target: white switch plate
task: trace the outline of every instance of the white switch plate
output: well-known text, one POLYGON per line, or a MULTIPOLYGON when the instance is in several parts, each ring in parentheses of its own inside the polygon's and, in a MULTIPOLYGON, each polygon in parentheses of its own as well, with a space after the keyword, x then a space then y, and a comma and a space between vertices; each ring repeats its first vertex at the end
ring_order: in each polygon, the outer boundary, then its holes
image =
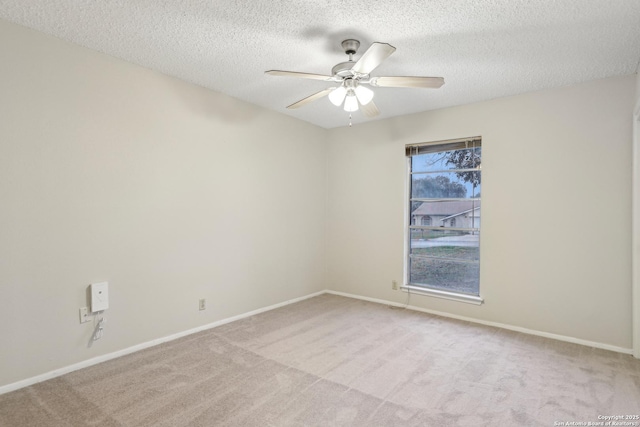
POLYGON ((105 310, 109 308, 108 291, 108 282, 92 283, 91 286, 91 311, 96 312, 105 310))

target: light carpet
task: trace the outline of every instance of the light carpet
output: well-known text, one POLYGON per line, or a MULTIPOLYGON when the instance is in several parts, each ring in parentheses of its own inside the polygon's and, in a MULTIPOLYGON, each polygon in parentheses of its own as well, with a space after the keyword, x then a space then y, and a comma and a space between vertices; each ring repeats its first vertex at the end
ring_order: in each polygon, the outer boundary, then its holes
POLYGON ((604 421, 599 416, 640 415, 640 360, 621 354, 437 316, 326 294, 132 354, 0 396, 0 426, 404 426, 552 426, 604 421))

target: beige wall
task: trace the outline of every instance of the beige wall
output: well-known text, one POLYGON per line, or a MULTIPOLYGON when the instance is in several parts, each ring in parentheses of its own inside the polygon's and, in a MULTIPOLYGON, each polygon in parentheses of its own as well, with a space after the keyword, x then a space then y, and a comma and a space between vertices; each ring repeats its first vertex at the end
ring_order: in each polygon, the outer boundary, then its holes
POLYGON ((324 235, 326 199, 326 130, 277 114, 0 20, 0 253, 0 386, 161 337, 322 290, 325 286, 324 235), (87 305, 85 290, 92 281, 110 281, 110 306, 104 338, 88 349, 93 324, 79 324, 78 308, 87 305), (199 298, 207 298, 208 310, 198 312, 199 298))
POLYGON ((602 80, 560 89, 539 92, 332 130, 329 134, 329 195, 328 287, 334 290, 404 303, 408 294, 390 289, 392 280, 402 281, 403 272, 405 164, 404 144, 480 135, 483 139, 483 164, 481 258, 481 294, 486 304, 479 306, 412 294, 410 304, 423 308, 631 349, 631 137, 630 113, 633 109, 635 76, 602 80))

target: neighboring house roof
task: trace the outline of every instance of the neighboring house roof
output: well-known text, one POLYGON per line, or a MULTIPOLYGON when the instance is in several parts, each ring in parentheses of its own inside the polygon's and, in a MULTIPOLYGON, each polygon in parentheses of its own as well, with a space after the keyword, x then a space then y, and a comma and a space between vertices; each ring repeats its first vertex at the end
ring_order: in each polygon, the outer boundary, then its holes
POLYGON ((474 211, 478 211, 480 208, 480 206, 476 206, 478 207, 461 212, 451 215, 442 219, 442 221, 445 221, 451 218, 454 218, 459 216, 464 215, 470 212, 474 211))
POLYGON ((468 200, 460 201, 423 202, 418 208, 412 212, 412 215, 443 215, 448 217, 455 216, 480 208, 480 201, 476 200, 468 200))

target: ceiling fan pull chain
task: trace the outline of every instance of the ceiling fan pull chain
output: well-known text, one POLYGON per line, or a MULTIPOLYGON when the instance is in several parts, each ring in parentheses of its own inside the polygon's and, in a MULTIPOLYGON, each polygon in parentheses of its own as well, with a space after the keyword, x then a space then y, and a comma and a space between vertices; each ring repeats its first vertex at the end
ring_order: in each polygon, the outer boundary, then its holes
POLYGON ((352 115, 350 112, 349 117, 349 127, 352 127, 352 115))

